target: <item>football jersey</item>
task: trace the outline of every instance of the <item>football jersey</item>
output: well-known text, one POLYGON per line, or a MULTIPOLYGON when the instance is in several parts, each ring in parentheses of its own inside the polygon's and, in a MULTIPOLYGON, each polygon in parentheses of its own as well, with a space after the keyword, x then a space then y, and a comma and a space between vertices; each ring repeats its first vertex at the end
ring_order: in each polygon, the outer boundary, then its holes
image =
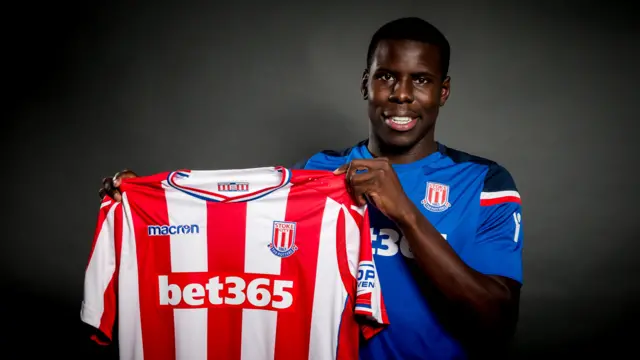
MULTIPOLYGON (((510 174, 506 169, 495 162, 438 144, 438 151, 413 163, 392 165, 405 192, 415 205, 467 265, 481 273, 507 277, 522 283, 522 249, 523 239, 520 195, 510 174)), ((395 224, 369 204, 371 240, 380 282, 385 291, 385 302, 390 325, 369 341, 361 344, 360 359, 461 359, 467 356, 464 347, 447 327, 427 290, 427 282, 417 267, 407 240, 395 224)), ((364 141, 351 148, 341 151, 322 151, 299 163, 294 168, 333 170, 355 159, 371 159, 372 155, 364 141)))
POLYGON ((172 360, 357 359, 359 338, 369 339, 388 323, 373 258, 366 207, 357 207, 346 190, 344 177, 325 171, 291 171, 283 167, 265 167, 251 169, 200 171, 183 170, 124 180, 121 186, 122 201, 117 203, 107 198, 102 202, 89 262, 86 271, 81 320, 100 330, 94 340, 110 342, 117 311, 120 360, 172 360))

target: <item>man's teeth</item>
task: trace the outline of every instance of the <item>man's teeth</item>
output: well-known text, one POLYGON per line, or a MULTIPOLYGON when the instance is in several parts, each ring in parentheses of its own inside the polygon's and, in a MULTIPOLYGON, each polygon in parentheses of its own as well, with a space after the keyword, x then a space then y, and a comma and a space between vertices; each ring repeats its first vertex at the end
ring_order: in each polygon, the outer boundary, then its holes
POLYGON ((407 124, 413 119, 410 117, 391 117, 390 120, 398 124, 407 124))

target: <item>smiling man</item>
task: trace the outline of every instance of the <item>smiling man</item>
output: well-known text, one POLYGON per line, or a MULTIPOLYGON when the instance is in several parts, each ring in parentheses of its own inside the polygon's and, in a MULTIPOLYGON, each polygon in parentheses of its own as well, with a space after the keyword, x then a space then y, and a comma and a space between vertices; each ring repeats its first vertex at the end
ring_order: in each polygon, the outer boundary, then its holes
MULTIPOLYGON (((445 105, 450 93, 450 79, 448 75, 450 48, 448 41, 434 26, 419 18, 402 18, 386 24, 375 33, 370 44, 361 86, 363 99, 368 102, 369 138, 344 151, 322 151, 299 163, 296 168, 334 171, 338 174, 345 173, 349 189, 360 204, 369 203, 373 251, 390 322, 390 326, 362 345, 359 356, 364 360, 411 359, 463 359, 478 356, 496 358, 504 353, 516 327, 522 278, 522 222, 520 197, 510 173, 497 163, 453 149, 435 140, 435 123, 441 107, 445 105)), ((134 172, 126 171, 104 180, 100 195, 108 194, 119 201, 117 190, 120 179, 135 176, 134 172)))
POLYGON ((355 198, 371 204, 371 231, 375 257, 391 326, 363 345, 360 359, 456 359, 492 355, 504 355, 517 323, 522 272, 522 237, 520 196, 508 171, 497 163, 450 148, 435 140, 435 125, 438 114, 450 95, 450 78, 448 74, 450 46, 443 34, 429 23, 419 18, 402 18, 386 24, 375 33, 371 41, 361 87, 362 96, 368 103, 369 137, 352 148, 341 151, 323 151, 300 163, 298 168, 330 170, 338 168, 337 173, 346 172, 349 187, 355 198))

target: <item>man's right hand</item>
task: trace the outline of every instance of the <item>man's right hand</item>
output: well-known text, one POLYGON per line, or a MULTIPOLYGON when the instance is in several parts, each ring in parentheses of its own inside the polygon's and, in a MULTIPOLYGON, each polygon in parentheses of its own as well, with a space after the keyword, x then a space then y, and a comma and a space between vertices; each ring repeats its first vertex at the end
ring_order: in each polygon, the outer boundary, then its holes
POLYGON ((137 174, 130 170, 123 170, 123 171, 116 173, 113 177, 109 178, 104 178, 102 181, 102 186, 99 191, 99 195, 102 200, 106 194, 115 200, 115 201, 119 202, 123 199, 118 189, 123 178, 124 179, 137 177, 137 174))

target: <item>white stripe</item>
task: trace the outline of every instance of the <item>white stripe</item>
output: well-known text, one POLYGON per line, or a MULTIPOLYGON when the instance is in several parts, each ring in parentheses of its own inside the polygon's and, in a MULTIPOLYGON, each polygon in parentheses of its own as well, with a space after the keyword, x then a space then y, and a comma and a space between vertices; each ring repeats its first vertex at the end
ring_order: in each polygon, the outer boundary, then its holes
POLYGON ((102 208, 111 204, 112 204, 112 201, 108 200, 108 201, 101 203, 100 209, 101 208, 102 210, 102 208))
POLYGON ((81 310, 81 319, 88 324, 98 329, 104 312, 104 294, 115 272, 115 250, 114 246, 115 236, 113 229, 114 217, 114 212, 118 206, 114 206, 109 209, 96 239, 92 255, 85 273, 84 286, 84 297, 81 310))
POLYGON ((273 311, 258 309, 242 309, 242 316, 241 360, 270 360, 274 359, 276 338, 277 318, 277 312, 273 311))
POLYGON ((360 236, 359 229, 356 223, 348 211, 345 211, 345 227, 346 251, 350 274, 356 279, 359 264, 360 248, 360 236))
POLYGON ((119 273, 119 325, 119 339, 120 359, 125 360, 143 360, 144 356, 143 351, 142 334, 140 310, 137 254, 134 226, 127 195, 125 192, 122 199, 125 221, 123 225, 123 231, 119 273))
MULTIPOLYGON (((281 271, 281 258, 272 253, 268 246, 271 242, 273 231, 273 220, 285 220, 287 204, 286 200, 291 186, 287 186, 261 199, 255 200, 247 203, 246 223, 245 258, 244 269, 247 274, 260 274, 279 275, 281 271)), ((243 309, 241 345, 241 360, 273 359, 275 350, 277 319, 277 312, 257 309, 243 309)))
POLYGON ((343 208, 332 199, 328 198, 325 205, 322 221, 319 245, 313 306, 312 311, 309 353, 309 359, 335 359, 342 313, 347 296, 347 292, 341 279, 337 258, 336 235, 338 214, 343 208))
POLYGON ((495 192, 481 192, 480 197, 482 199, 493 199, 507 197, 515 197, 520 198, 520 194, 516 191, 497 191, 495 192))
POLYGON ((355 211, 359 213, 360 215, 364 216, 364 212, 365 212, 366 205, 362 207, 354 206, 356 205, 351 205, 350 208, 355 211))
MULTIPOLYGON (((208 272, 207 241, 207 209, 206 202, 177 191, 165 190, 169 221, 169 225, 197 225, 200 233, 180 234, 170 235, 170 241, 171 270, 176 273, 191 272, 208 272)), ((203 308, 195 309, 174 309, 174 319, 176 360, 207 359, 207 321, 208 309, 203 308)), ((158 239, 150 239, 150 241, 162 241, 158 239)))

